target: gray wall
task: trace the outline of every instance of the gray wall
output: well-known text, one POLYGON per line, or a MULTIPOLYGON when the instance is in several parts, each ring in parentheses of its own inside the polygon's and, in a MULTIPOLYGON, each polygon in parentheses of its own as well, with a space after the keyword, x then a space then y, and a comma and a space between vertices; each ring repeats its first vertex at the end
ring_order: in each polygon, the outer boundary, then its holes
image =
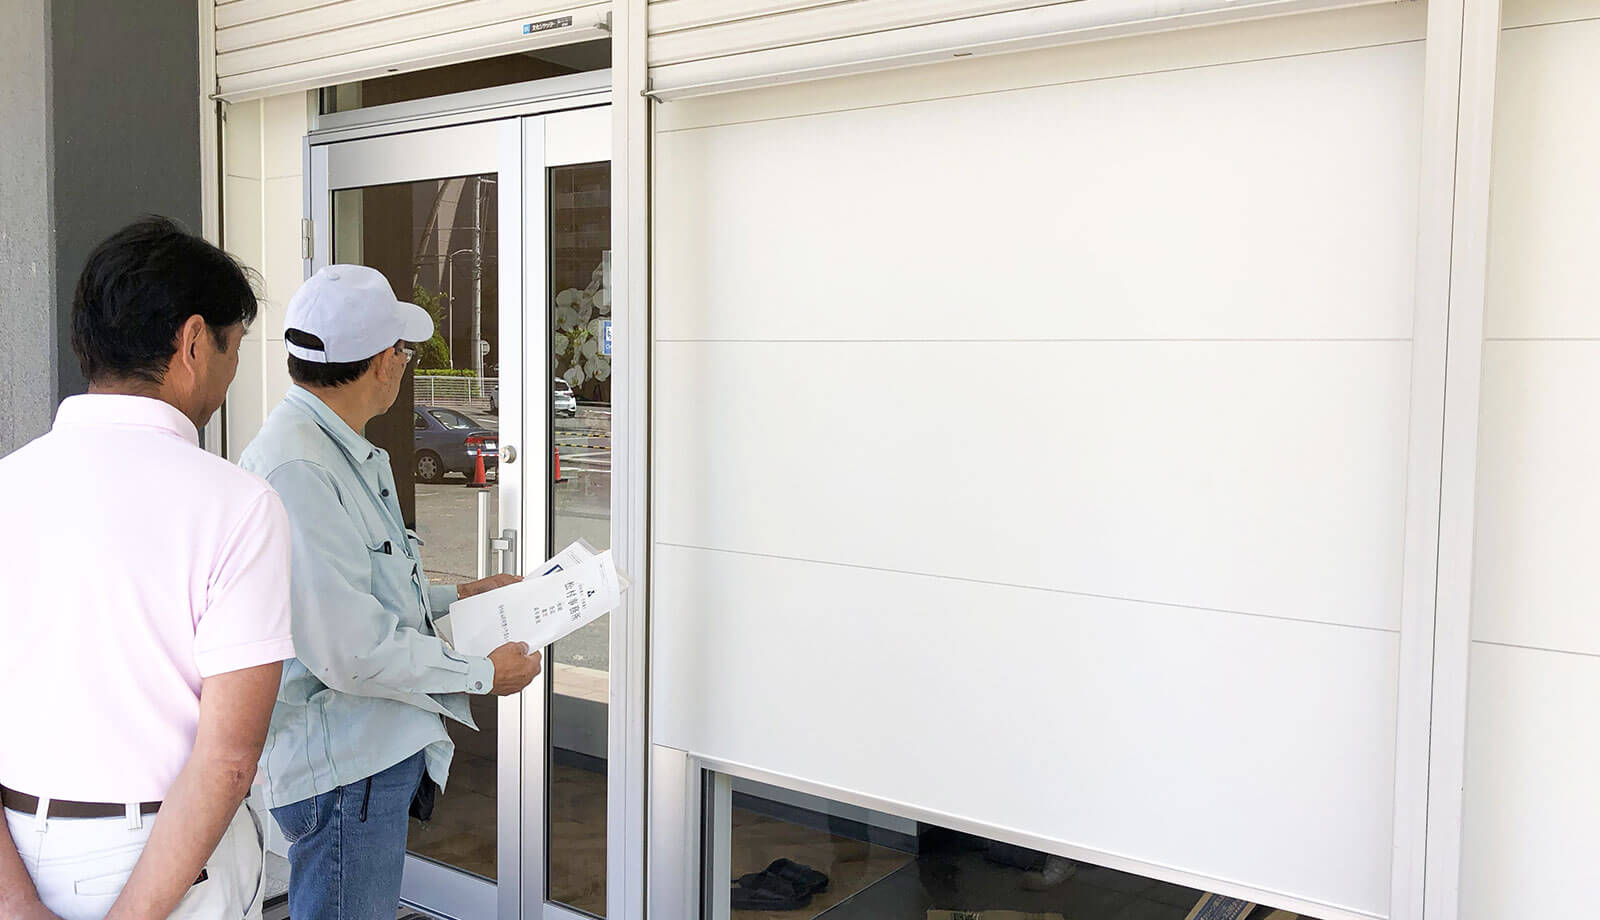
MULTIPOLYGON (((139 215, 157 213, 180 220, 197 233, 202 229, 199 135, 198 4, 192 0, 52 0, 54 176, 53 181, 56 235, 58 328, 62 343, 70 349, 70 303, 78 272, 94 245, 139 215)), ((57 378, 62 396, 83 391, 83 379, 74 359, 62 360, 57 378)))
POLYGON ((6 36, 6 51, 0 55, 0 159, 0 455, 4 455, 47 429, 53 409, 56 385, 53 255, 51 228, 49 168, 50 157, 47 111, 49 95, 49 0, 5 0, 0 3, 0 35, 6 36))
POLYGON ((46 430, 57 399, 83 390, 85 384, 70 350, 70 303, 79 270, 94 244, 139 215, 155 212, 179 219, 197 232, 201 227, 197 5, 195 0, 3 0, 0 5, 0 31, 8 41, 0 66, 0 202, 0 455, 46 430))

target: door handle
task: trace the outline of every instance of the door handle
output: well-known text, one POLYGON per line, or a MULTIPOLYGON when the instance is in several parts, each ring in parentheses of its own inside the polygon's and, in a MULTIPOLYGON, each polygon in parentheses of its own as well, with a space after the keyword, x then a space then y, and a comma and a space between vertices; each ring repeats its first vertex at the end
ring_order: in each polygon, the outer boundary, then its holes
POLYGON ((504 529, 501 537, 492 539, 490 543, 491 551, 498 555, 498 573, 515 574, 517 567, 517 532, 513 529, 504 529))
POLYGON ((487 578, 492 574, 509 573, 515 574, 518 568, 517 550, 518 546, 518 536, 516 529, 506 528, 499 537, 491 536, 490 520, 491 512, 491 496, 488 491, 479 491, 478 496, 477 556, 477 575, 478 579, 487 578))

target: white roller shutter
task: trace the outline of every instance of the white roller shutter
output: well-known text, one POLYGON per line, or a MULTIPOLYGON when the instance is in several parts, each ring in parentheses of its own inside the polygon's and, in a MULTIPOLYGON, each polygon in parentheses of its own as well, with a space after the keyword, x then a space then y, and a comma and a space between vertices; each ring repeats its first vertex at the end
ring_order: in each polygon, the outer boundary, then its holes
POLYGON ((1378 0, 1074 0, 1047 2, 1036 0, 829 0, 652 0, 649 6, 650 94, 664 100, 932 62, 952 57, 1015 51, 1087 40, 1374 2, 1378 0))
POLYGON ((609 2, 581 4, 571 0, 361 0, 357 2, 329 2, 325 0, 224 0, 215 9, 218 95, 229 102, 269 95, 603 37, 608 29, 609 2))
POLYGON ((652 215, 652 741, 864 803, 1006 828, 1021 844, 1331 920, 1386 917, 1389 907, 1423 78, 1422 8, 1402 5, 1020 56, 1006 67, 930 66, 892 81, 867 75, 787 93, 737 93, 656 107, 652 215), (773 712, 803 711, 805 732, 773 712))

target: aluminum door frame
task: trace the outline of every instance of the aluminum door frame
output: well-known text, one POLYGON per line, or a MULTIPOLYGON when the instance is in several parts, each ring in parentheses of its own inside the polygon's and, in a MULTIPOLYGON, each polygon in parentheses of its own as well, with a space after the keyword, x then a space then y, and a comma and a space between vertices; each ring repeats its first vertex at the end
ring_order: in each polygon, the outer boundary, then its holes
MULTIPOLYGON (((500 222, 501 447, 516 447, 520 463, 501 465, 499 521, 518 532, 518 572, 527 564, 521 548, 547 545, 552 452, 548 382, 552 373, 548 342, 551 314, 548 275, 548 170, 559 166, 611 160, 612 117, 607 94, 569 101, 588 103, 584 108, 440 125, 439 115, 429 115, 425 124, 389 121, 393 133, 352 137, 349 131, 307 136, 305 277, 332 261, 332 193, 342 189, 488 173, 496 173, 500 222)), ((498 885, 424 858, 407 854, 403 902, 446 918, 578 918, 584 915, 546 900, 547 780, 549 683, 543 673, 526 691, 499 704, 498 885)), ((608 738, 627 719, 614 692, 609 708, 608 738)), ((613 643, 620 624, 613 618, 613 643)))
MULTIPOLYGON (((522 228, 526 224, 522 201, 524 169, 520 118, 402 132, 335 143, 307 139, 307 213, 310 225, 305 275, 331 263, 333 244, 332 196, 337 190, 495 173, 500 223, 499 284, 500 306, 500 449, 515 448, 522 463, 501 463, 498 474, 500 527, 518 530, 520 546, 529 538, 544 543, 542 515, 528 516, 525 480, 545 467, 536 461, 544 450, 527 448, 528 422, 524 415, 526 301, 524 287, 522 228)), ((403 902, 438 915, 457 918, 520 918, 521 893, 527 882, 525 777, 527 713, 545 684, 542 674, 523 694, 498 700, 497 884, 408 852, 402 894, 403 902)))

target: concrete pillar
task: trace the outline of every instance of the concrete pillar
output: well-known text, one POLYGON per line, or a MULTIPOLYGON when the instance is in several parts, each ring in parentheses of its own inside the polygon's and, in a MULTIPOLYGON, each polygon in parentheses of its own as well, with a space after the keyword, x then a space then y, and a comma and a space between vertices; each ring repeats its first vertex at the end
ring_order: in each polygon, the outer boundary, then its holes
POLYGON ((7 126, 0 133, 0 456, 5 455, 48 429, 56 401, 57 369, 54 262, 51 210, 51 158, 49 128, 49 0, 8 0, 0 5, 0 35, 6 36, 6 52, 0 55, 0 125, 7 126))
POLYGON ((88 254, 99 241, 138 216, 154 213, 176 218, 198 233, 202 229, 197 5, 191 0, 5 0, 0 3, 0 32, 6 43, 0 62, 0 208, 0 456, 48 430, 57 400, 85 388, 70 342, 70 304, 77 277, 88 254))

